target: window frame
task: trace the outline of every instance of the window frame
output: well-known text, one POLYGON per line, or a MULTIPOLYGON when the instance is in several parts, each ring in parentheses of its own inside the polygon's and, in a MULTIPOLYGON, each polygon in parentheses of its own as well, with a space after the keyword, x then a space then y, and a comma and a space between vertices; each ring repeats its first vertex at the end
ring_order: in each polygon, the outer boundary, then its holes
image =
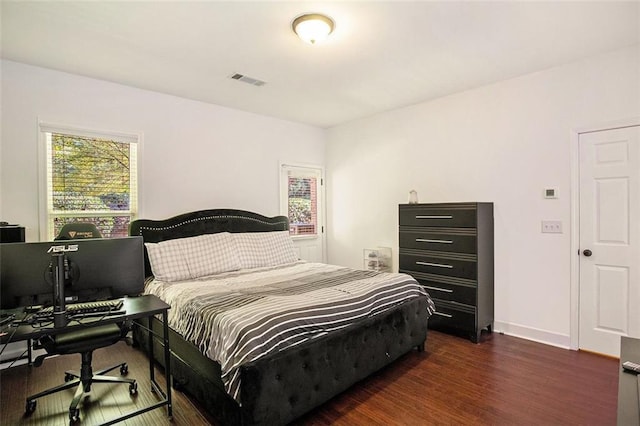
POLYGON ((129 216, 131 221, 136 219, 139 215, 141 202, 141 172, 140 161, 142 150, 142 133, 90 129, 80 126, 56 124, 48 122, 38 121, 38 152, 39 158, 38 165, 39 195, 38 199, 39 223, 38 233, 41 241, 49 241, 55 238, 54 232, 51 226, 52 222, 51 217, 88 217, 111 216, 129 216), (68 213, 53 212, 50 202, 50 186, 48 181, 49 173, 50 137, 51 133, 57 133, 78 136, 88 138, 106 139, 129 144, 135 144, 136 148, 135 163, 135 185, 137 189, 129 210, 123 211, 112 210, 68 213))

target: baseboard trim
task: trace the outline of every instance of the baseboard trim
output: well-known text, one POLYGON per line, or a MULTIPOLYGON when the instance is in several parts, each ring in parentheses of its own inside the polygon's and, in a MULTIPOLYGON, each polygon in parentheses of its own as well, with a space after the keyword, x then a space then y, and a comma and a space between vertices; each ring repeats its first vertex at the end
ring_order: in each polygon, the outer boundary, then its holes
POLYGON ((517 324, 494 321, 494 328, 495 332, 503 333, 503 334, 521 338, 541 343, 566 349, 571 349, 570 335, 556 333, 517 324))

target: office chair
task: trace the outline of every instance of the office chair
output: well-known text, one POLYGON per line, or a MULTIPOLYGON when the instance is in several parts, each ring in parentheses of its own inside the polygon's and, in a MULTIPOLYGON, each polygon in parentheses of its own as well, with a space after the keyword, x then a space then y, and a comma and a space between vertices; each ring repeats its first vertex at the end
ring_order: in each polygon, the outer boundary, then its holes
POLYGON ((94 350, 115 344, 127 334, 129 328, 116 324, 109 324, 100 326, 79 329, 53 336, 45 336, 39 339, 36 348, 43 348, 47 353, 36 358, 34 365, 39 368, 45 357, 58 354, 63 355, 77 353, 81 355, 82 359, 80 372, 65 371, 65 383, 39 393, 27 397, 26 402, 25 414, 29 415, 35 411, 38 398, 77 386, 75 394, 69 407, 69 413, 70 425, 80 420, 78 406, 84 395, 90 391, 92 383, 121 383, 129 385, 129 391, 132 396, 137 394, 137 385, 136 380, 103 375, 119 367, 121 375, 126 375, 128 371, 127 363, 121 363, 99 371, 94 374, 92 368, 92 355, 94 350))
MULTIPOLYGON (((80 420, 78 406, 84 395, 90 391, 92 383, 120 383, 129 384, 129 391, 132 396, 137 394, 137 384, 135 380, 110 376, 105 376, 106 373, 119 368, 121 375, 126 375, 128 371, 127 363, 121 363, 99 371, 94 374, 92 367, 92 356, 94 350, 112 345, 124 338, 131 328, 126 323, 94 326, 78 329, 52 336, 48 335, 40 338, 35 345, 35 349, 44 349, 47 354, 38 356, 33 363, 35 367, 41 366, 45 358, 52 355, 64 355, 77 353, 81 355, 81 367, 79 372, 71 371, 65 371, 65 383, 55 387, 27 397, 26 401, 25 414, 30 415, 35 411, 38 398, 77 386, 76 392, 69 406, 69 413, 70 425, 80 420)), ((55 240, 60 240, 86 238, 98 238, 102 237, 95 224, 88 222, 76 222, 65 224, 55 240)))
POLYGON ((73 223, 68 223, 63 226, 59 233, 55 238, 55 240, 83 239, 86 238, 103 238, 100 232, 94 223, 88 222, 71 222, 73 223))

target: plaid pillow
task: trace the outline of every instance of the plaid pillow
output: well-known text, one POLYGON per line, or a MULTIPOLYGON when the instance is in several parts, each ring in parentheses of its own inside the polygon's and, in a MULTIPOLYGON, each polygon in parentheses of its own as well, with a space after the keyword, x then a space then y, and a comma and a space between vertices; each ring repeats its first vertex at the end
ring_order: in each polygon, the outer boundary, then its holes
POLYGON ((187 264, 185 254, 174 240, 158 243, 145 243, 153 275, 160 280, 169 282, 188 279, 190 275, 187 264))
POLYGON ((158 243, 145 243, 147 250, 153 274, 157 279, 169 282, 196 278, 240 269, 240 263, 233 242, 229 233, 220 233, 216 234, 207 234, 195 237, 184 238, 165 241, 158 243))
POLYGON ((288 231, 276 231, 274 232, 263 232, 237 233, 231 234, 236 246, 241 269, 245 269, 278 265, 295 262, 299 259, 288 231))

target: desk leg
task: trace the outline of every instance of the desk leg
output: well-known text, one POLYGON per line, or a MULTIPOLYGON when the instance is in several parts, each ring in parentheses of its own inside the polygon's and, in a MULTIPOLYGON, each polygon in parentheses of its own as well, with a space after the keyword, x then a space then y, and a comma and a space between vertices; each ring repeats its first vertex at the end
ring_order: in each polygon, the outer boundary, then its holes
POLYGON ((154 351, 154 335, 152 322, 153 318, 149 317, 148 337, 149 353, 149 361, 150 359, 149 369, 150 380, 152 387, 151 391, 158 394, 166 398, 162 405, 167 405, 167 414, 170 419, 172 418, 171 379, 171 370, 170 357, 169 338, 168 315, 167 310, 162 311, 163 333, 164 358, 166 382, 166 390, 164 393, 156 381, 154 363, 155 358, 154 351))
POLYGON ((155 380, 155 371, 154 364, 155 360, 154 353, 154 338, 159 338, 159 333, 153 333, 153 315, 146 317, 148 320, 148 327, 144 327, 148 331, 149 370, 151 386, 151 392, 161 397, 161 401, 102 424, 102 426, 109 426, 123 421, 146 412, 167 405, 167 414, 170 420, 172 419, 171 380, 171 371, 169 341, 168 314, 166 309, 162 312, 163 322, 163 334, 165 367, 166 381, 166 393, 155 380))
POLYGON ((149 375, 152 386, 152 392, 155 392, 153 385, 155 383, 154 354, 154 343, 152 327, 152 323, 153 317, 147 317, 149 329, 148 327, 148 336, 149 358, 150 362, 149 363, 149 375))
POLYGON ((168 313, 165 309, 162 314, 163 318, 163 331, 164 349, 165 367, 166 385, 167 409, 168 417, 172 419, 172 400, 171 391, 172 393, 171 384, 171 362, 170 357, 169 336, 168 317, 168 313))
POLYGON ((28 349, 27 347, 28 357, 28 364, 29 366, 33 366, 33 359, 32 346, 33 342, 32 339, 27 339, 27 343, 28 349))

